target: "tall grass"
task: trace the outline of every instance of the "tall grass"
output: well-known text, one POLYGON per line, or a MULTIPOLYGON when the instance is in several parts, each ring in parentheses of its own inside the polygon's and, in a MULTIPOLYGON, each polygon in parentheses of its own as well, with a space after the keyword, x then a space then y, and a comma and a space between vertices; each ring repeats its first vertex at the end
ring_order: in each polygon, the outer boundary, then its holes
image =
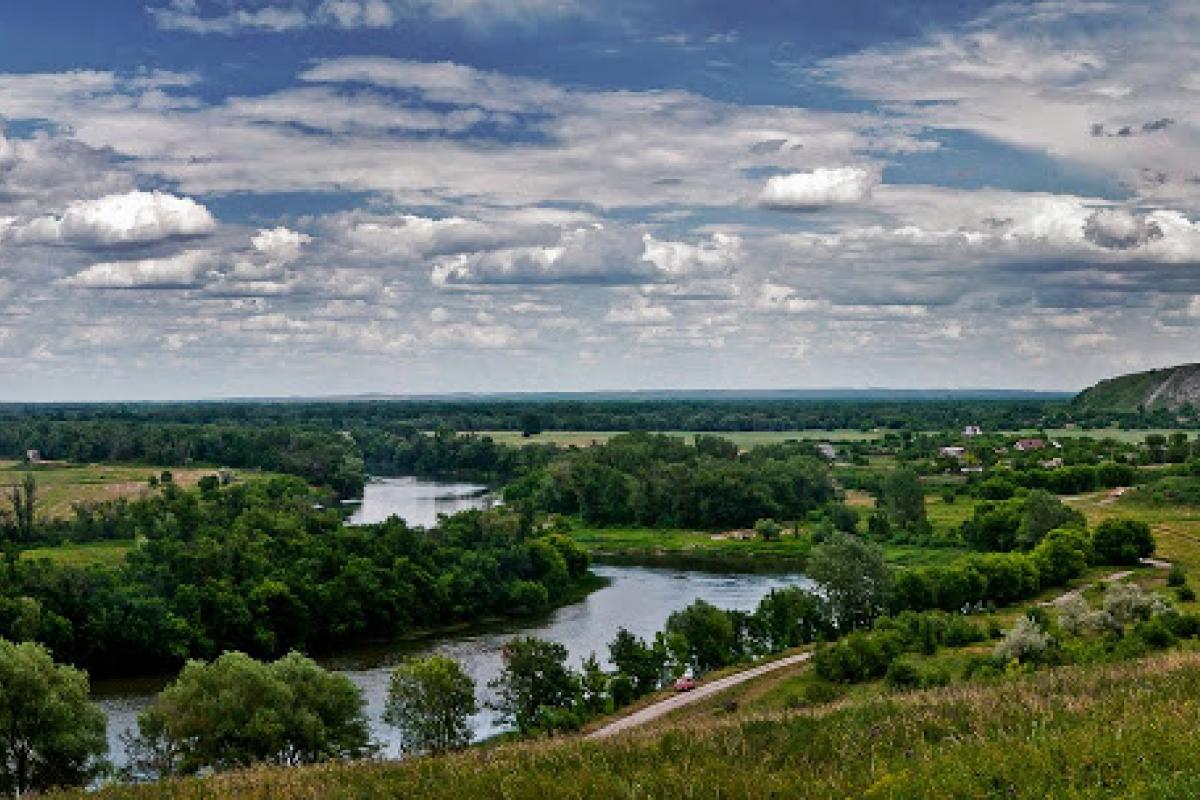
POLYGON ((1099 667, 1054 670, 990 684, 970 684, 770 717, 736 719, 717 725, 684 727, 607 742, 565 741, 510 745, 447 757, 396 763, 334 764, 302 769, 268 769, 139 787, 111 787, 93 795, 101 800, 130 797, 144 800, 358 798, 580 798, 912 798, 1200 797, 1200 769, 1196 768, 1196 721, 1200 716, 1200 653, 1171 653, 1142 661, 1099 667))

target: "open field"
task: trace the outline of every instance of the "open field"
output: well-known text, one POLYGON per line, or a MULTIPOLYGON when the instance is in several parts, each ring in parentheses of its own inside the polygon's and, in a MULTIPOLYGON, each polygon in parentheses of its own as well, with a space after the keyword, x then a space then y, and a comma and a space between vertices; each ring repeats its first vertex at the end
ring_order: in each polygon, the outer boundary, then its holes
POLYGON ((91 797, 157 800, 197 800, 201 798, 443 798, 703 798, 832 797, 895 798, 1193 797, 1200 793, 1200 773, 1195 768, 1195 720, 1200 714, 1200 653, 1176 652, 1139 661, 1087 668, 1065 668, 986 683, 861 699, 848 698, 823 707, 702 723, 599 742, 562 741, 497 747, 451 756, 389 763, 333 764, 297 769, 264 768, 210 778, 109 788, 91 797))
MULTIPOLYGON (((715 564, 725 562, 727 566, 744 566, 760 562, 799 566, 808 555, 811 549, 808 538, 797 538, 788 531, 779 541, 768 542, 755 537, 740 539, 717 533, 676 529, 634 528, 602 528, 583 527, 573 530, 571 536, 595 556, 668 561, 689 557, 715 564)), ((957 548, 928 548, 911 545, 888 544, 883 547, 889 563, 904 566, 918 566, 951 563, 967 551, 957 548)))
MULTIPOLYGON (((52 462, 30 465, 12 461, 0 461, 0 497, 7 496, 8 487, 21 483, 27 472, 33 475, 37 483, 35 512, 40 519, 48 520, 65 518, 71 515, 73 505, 140 497, 149 491, 148 479, 165 471, 171 472, 175 483, 185 488, 194 487, 203 476, 215 474, 216 469, 211 467, 170 467, 117 464, 79 464, 52 462)), ((235 473, 240 476, 265 476, 266 473, 243 471, 235 473)))
POLYGON ((26 550, 21 553, 21 558, 27 560, 48 559, 64 566, 80 567, 85 566, 118 566, 134 546, 134 542, 130 540, 115 540, 63 545, 26 550))

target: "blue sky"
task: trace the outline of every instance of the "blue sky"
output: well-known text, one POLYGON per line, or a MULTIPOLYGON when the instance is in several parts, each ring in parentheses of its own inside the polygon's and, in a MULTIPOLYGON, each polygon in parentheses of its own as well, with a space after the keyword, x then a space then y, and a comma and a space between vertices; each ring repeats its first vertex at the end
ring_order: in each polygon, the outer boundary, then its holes
POLYGON ((1191 2, 800 2, 508 0, 50 0, 0 10, 0 370, 0 399, 174 399, 236 395, 652 388, 804 388, 833 386, 1077 388, 1114 372, 1193 360, 1200 315, 1200 169, 1193 164, 1200 131, 1200 14, 1191 2))

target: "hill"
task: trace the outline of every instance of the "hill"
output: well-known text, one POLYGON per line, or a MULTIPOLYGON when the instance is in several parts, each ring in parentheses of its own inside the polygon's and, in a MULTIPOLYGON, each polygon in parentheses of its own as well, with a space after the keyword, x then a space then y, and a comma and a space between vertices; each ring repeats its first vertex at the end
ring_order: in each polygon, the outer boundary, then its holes
POLYGON ((1080 393, 1073 402, 1079 408, 1092 411, 1114 411, 1135 412, 1139 410, 1168 409, 1174 410, 1188 404, 1200 406, 1200 364, 1190 364, 1125 375, 1104 380, 1080 393))
POLYGON ((1200 794, 1200 773, 1195 768, 1195 720, 1200 713, 1200 652, 1177 652, 1143 660, 1104 666, 1063 668, 983 683, 905 694, 757 718, 730 716, 727 722, 679 728, 597 742, 570 740, 503 745, 446 757, 300 768, 264 768, 210 777, 69 794, 74 799, 199 800, 203 798, 433 798, 688 798, 847 797, 898 798, 931 797, 1194 797, 1200 794))

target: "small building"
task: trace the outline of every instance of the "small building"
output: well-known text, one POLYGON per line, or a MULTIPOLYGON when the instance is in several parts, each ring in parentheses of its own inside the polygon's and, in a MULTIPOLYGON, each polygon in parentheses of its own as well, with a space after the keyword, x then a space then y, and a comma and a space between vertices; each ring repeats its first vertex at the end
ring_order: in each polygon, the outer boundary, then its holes
POLYGON ((1060 457, 1057 457, 1041 461, 1040 466, 1046 469, 1057 469, 1064 466, 1064 460, 1060 457))
POLYGON ((969 425, 964 427, 962 434, 965 437, 970 438, 980 436, 984 433, 981 427, 976 425, 969 425))
POLYGON ((43 460, 39 450, 35 449, 27 449, 25 457, 27 462, 32 463, 39 463, 43 460))
POLYGON ((836 460, 837 454, 835 449, 832 444, 826 443, 821 443, 816 445, 817 452, 824 458, 831 461, 836 460))
POLYGON ((966 454, 966 449, 961 446, 944 446, 939 449, 939 455, 944 458, 950 458, 960 460, 964 458, 966 454))
POLYGON ((1045 449, 1046 445, 1045 441, 1039 438, 1029 438, 1027 439, 1020 439, 1015 443, 1014 447, 1017 451, 1026 452, 1045 449))

